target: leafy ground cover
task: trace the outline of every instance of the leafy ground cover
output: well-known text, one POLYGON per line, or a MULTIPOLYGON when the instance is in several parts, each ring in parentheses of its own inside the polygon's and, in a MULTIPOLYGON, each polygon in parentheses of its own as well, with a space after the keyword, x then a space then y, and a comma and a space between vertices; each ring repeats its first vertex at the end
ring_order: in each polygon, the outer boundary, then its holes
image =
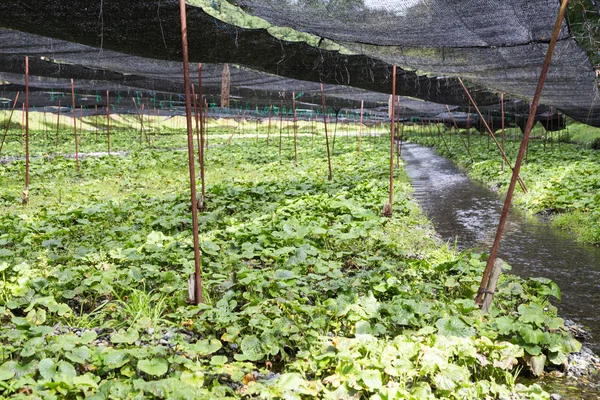
POLYGON ((281 157, 276 146, 265 147, 265 140, 246 139, 231 142, 215 139, 207 155, 208 174, 207 211, 199 217, 206 303, 195 307, 187 303, 187 278, 193 269, 186 153, 137 149, 123 157, 86 158, 77 174, 72 161, 61 157, 33 161, 29 207, 19 205, 24 166, 22 161, 0 166, 0 318, 0 396, 16 398, 81 398, 102 399, 141 398, 340 398, 411 399, 550 398, 538 385, 514 384, 517 375, 564 367, 567 355, 581 347, 566 330, 548 298, 561 295, 555 284, 543 278, 526 280, 504 273, 490 315, 482 315, 473 301, 484 265, 482 255, 457 253, 438 242, 429 223, 410 199, 410 187, 402 169, 397 169, 393 219, 380 217, 387 194, 388 149, 384 140, 365 139, 362 156, 357 158, 355 138, 339 138, 333 159, 334 181, 328 181, 323 137, 318 137, 313 148, 311 137, 299 140, 298 168, 293 167, 293 147, 286 138, 281 157))
MULTIPOLYGON (((521 175, 528 188, 528 194, 523 194, 518 187, 515 193, 515 204, 526 210, 549 217, 553 225, 566 229, 575 234, 580 241, 600 245, 600 179, 600 152, 591 149, 580 144, 568 143, 550 143, 540 139, 538 131, 537 137, 530 141, 526 160, 523 164, 521 175)), ((466 169, 470 177, 496 188, 501 192, 507 191, 512 171, 508 167, 502 172, 502 163, 498 150, 492 141, 489 145, 487 137, 478 135, 470 135, 470 154, 467 153, 465 135, 461 135, 462 141, 455 133, 451 141, 447 132, 444 141, 434 135, 424 135, 413 131, 409 140, 429 146, 435 146, 439 153, 453 160, 460 166, 466 169)), ((519 141, 512 139, 512 135, 508 133, 505 147, 508 158, 514 160, 518 151, 519 141)))

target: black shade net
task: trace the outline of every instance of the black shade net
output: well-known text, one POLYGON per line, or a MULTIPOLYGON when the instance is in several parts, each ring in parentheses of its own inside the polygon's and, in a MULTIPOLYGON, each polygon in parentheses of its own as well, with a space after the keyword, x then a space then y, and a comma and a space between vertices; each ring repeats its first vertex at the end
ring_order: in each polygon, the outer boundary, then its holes
MULTIPOLYGON (((402 117, 432 117, 445 111, 445 103, 467 111, 468 100, 456 77, 461 76, 465 80, 477 104, 496 112, 500 109, 499 92, 504 92, 509 104, 527 104, 533 95, 559 6, 556 0, 445 0, 364 0, 239 0, 234 5, 221 1, 192 0, 187 8, 192 82, 196 82, 196 62, 203 62, 203 94, 208 103, 217 109, 220 102, 222 63, 230 63, 232 107, 249 112, 291 104, 292 91, 301 107, 318 110, 321 101, 318 81, 324 83, 328 107, 334 111, 340 108, 357 110, 362 100, 370 112, 384 115, 391 86, 391 65, 398 65, 397 94, 425 100, 403 99, 407 106, 402 117), (212 16, 234 8, 237 13, 227 22, 212 16), (288 37, 274 31, 277 26, 295 29, 297 35, 288 37)), ((78 106, 94 107, 105 104, 105 91, 109 89, 122 110, 132 112, 133 100, 155 108, 180 110, 183 88, 178 0, 129 1, 113 0, 89 1, 0 1, 0 66, 0 103, 5 109, 18 90, 22 90, 24 56, 30 56, 31 88, 39 94, 32 97, 34 107, 56 106, 59 99, 70 100, 70 79, 75 79, 78 106)), ((600 126, 596 76, 593 64, 594 32, 581 34, 586 21, 574 18, 578 29, 564 22, 541 100, 546 107, 541 108, 538 119, 543 122, 545 113, 556 110, 588 124, 600 126)), ((589 15, 599 10, 594 2, 582 0, 589 15)), ((568 16, 578 16, 577 10, 571 8, 568 16)))

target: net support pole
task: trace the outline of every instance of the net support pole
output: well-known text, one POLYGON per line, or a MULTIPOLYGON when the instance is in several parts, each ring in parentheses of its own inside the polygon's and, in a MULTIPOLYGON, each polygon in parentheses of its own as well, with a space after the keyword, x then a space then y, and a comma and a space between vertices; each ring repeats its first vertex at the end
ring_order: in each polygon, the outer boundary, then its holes
POLYGON ((271 105, 270 105, 268 122, 267 131, 267 136, 266 145, 267 149, 269 145, 270 136, 271 122, 273 110, 273 106, 271 105))
POLYGON ((12 119, 13 114, 17 104, 20 92, 18 92, 17 91, 15 100, 12 108, 10 113, 6 128, 5 129, 1 144, 0 145, 0 153, 1 153, 3 146, 5 142, 8 131, 9 130, 12 119))
POLYGON ((188 159, 190 182, 192 218, 194 262, 195 267, 194 282, 193 299, 191 299, 194 304, 198 304, 202 303, 202 279, 200 263, 199 238, 198 217, 195 176, 194 155, 194 148, 192 124, 190 83, 189 72, 188 42, 187 31, 187 26, 186 5, 185 0, 180 0, 180 12, 182 45, 183 69, 185 92, 185 104, 186 114, 187 136, 188 159))
POLYGON ((110 154, 111 141, 110 130, 110 103, 109 105, 110 100, 109 96, 109 92, 107 89, 106 94, 106 110, 107 130, 107 152, 109 156, 110 154))
POLYGON ((390 138, 390 150, 389 183, 389 202, 384 205, 383 214, 384 217, 392 217, 393 197, 393 189, 394 167, 394 152, 395 120, 396 75, 396 66, 394 65, 392 69, 392 100, 390 106, 391 125, 390 138))
MULTIPOLYGON (((460 134, 458 126, 456 121, 448 105, 446 105, 447 110, 450 117, 453 123, 453 125, 456 131, 458 136, 460 137, 465 148, 472 162, 473 162, 473 158, 470 151, 469 147, 462 136, 460 136, 460 134)), ((504 151, 504 149, 501 150, 504 151)))
POLYGON ((359 135, 358 153, 358 157, 360 157, 361 153, 362 140, 363 122, 364 102, 364 100, 361 100, 360 116, 359 135))
POLYGON ((57 120, 56 127, 55 146, 58 146, 59 142, 59 134, 60 118, 61 106, 61 102, 59 99, 58 105, 57 120))
POLYGON ((535 121, 535 116, 543 88, 560 31, 566 11, 568 0, 563 0, 558 14, 553 33, 552 38, 549 44, 539 77, 536 89, 530 106, 529 115, 525 127, 523 137, 515 163, 513 170, 512 175, 495 237, 477 295, 475 301, 478 305, 482 306, 482 299, 490 277, 500 245, 504 228, 508 215, 518 176, 527 146, 529 137, 535 121))
POLYGON ((323 118, 325 134, 326 142, 327 153, 328 163, 328 168, 329 172, 328 179, 331 181, 333 177, 332 173, 331 154, 330 155, 329 141, 327 127, 325 99, 323 85, 324 84, 320 83, 320 88, 322 100, 322 104, 323 118))
MULTIPOLYGON (((505 110, 504 105, 504 92, 501 92, 501 141, 502 151, 505 152, 505 110)), ((504 171, 505 167, 505 162, 503 158, 502 160, 502 171, 504 171)))
POLYGON ((77 119, 75 99, 74 82, 73 78, 72 80, 71 78, 72 109, 73 113, 73 123, 74 123, 73 127, 75 147, 76 170, 78 171, 80 170, 79 161, 78 147, 77 126, 77 119))
POLYGON ((292 103, 293 119, 293 123, 294 145, 294 167, 297 167, 297 158, 298 160, 297 151, 297 124, 296 113, 295 98, 295 94, 296 93, 292 92, 292 103))
POLYGON ((22 196, 22 200, 23 204, 29 204, 29 169, 30 165, 29 160, 29 58, 25 56, 25 101, 24 105, 25 111, 25 187, 22 196))
POLYGON ((198 92, 199 108, 200 130, 199 157, 200 172, 201 186, 201 197, 199 203, 199 209, 201 212, 205 211, 206 204, 205 203, 205 167, 204 144, 204 105, 202 83, 202 64, 198 62, 198 92))
MULTIPOLYGON (((492 130, 483 116, 477 105, 472 98, 470 93, 460 77, 457 77, 460 83, 468 97, 470 102, 474 107, 479 116, 480 120, 484 125, 488 133, 488 140, 490 136, 496 145, 501 154, 502 158, 513 171, 515 170, 514 168, 508 159, 500 144, 494 134, 492 130)), ((524 193, 527 193, 527 189, 522 179, 517 175, 517 180, 520 186, 524 193)))
POLYGON ((281 101, 280 108, 280 125, 279 134, 280 132, 279 139, 279 157, 281 157, 282 147, 282 133, 283 115, 283 101, 281 101))

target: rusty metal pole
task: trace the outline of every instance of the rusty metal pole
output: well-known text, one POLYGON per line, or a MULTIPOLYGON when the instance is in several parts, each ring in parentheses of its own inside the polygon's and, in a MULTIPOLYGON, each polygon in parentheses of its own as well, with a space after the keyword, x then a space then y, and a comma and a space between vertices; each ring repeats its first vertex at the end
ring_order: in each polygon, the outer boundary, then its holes
POLYGON ((295 98, 295 94, 296 93, 292 92, 292 100, 293 118, 293 122, 294 142, 294 167, 297 167, 297 121, 296 117, 295 98))
POLYGON ((74 82, 71 78, 72 100, 73 119, 74 123, 74 131, 75 151, 76 165, 76 169, 78 172, 80 168, 79 165, 78 142, 77 131, 77 124, 75 99, 74 82))
POLYGON ((395 108, 396 86, 396 67, 394 64, 392 71, 392 99, 390 107, 391 124, 390 141, 390 156, 389 179, 389 201, 384 207, 383 216, 388 217, 392 217, 393 197, 393 186, 394 154, 394 146, 395 124, 395 108))
POLYGON ((360 116, 359 135, 358 155, 359 158, 361 153, 362 140, 363 120, 364 104, 364 100, 361 100, 360 116))
POLYGON ((109 92, 107 89, 106 94, 106 110, 107 130, 107 150, 109 156, 110 154, 111 139, 110 134, 110 111, 109 96, 109 92))
POLYGON ((10 127, 11 122, 13 114, 17 104, 20 92, 18 92, 17 91, 15 100, 12 108, 9 117, 5 130, 2 141, 0 144, 0 152, 1 152, 6 139, 7 133, 10 127))
POLYGON ((331 155, 330 152, 328 135, 327 126, 326 114, 325 99, 323 85, 324 84, 320 83, 320 87, 322 100, 322 104, 323 118, 325 133, 327 152, 328 164, 329 174, 328 178, 331 182, 333 176, 332 173, 331 155))
POLYGON ((273 112, 273 107, 274 106, 270 105, 269 115, 267 133, 267 138, 266 145, 267 149, 269 145, 270 134, 271 124, 271 120, 273 112))
POLYGON ((95 128, 95 137, 96 143, 98 140, 98 107, 96 104, 95 106, 94 122, 95 128))
MULTIPOLYGON (((505 152, 505 119, 504 98, 504 92, 501 92, 501 141, 502 151, 505 152)), ((502 171, 504 171, 505 167, 505 162, 503 158, 502 160, 502 171)))
POLYGON ((60 119, 61 105, 61 101, 59 100, 58 104, 57 121, 56 125, 56 129, 55 146, 58 146, 59 142, 59 133, 60 119))
MULTIPOLYGON (((458 79, 469 99, 471 104, 473 105, 486 129, 488 132, 488 140, 490 135, 493 139, 502 157, 506 162, 507 164, 514 172, 514 168, 508 159, 506 155, 502 149, 500 144, 496 138, 492 130, 489 126, 486 120, 483 116, 478 107, 471 96, 470 93, 459 76, 458 79)), ((521 178, 517 175, 517 180, 520 186, 524 193, 527 193, 527 189, 524 183, 521 178)))
POLYGON ((25 111, 25 186, 22 199, 24 204, 29 204, 29 58, 25 56, 25 105, 24 103, 25 111))
POLYGON ((530 108, 529 115, 525 126, 523 138, 521 143, 513 171, 496 234, 477 295, 475 300, 476 304, 481 306, 483 297, 500 245, 504 228, 510 208, 519 172, 527 146, 530 133, 534 125, 536 112, 553 54, 558 38, 567 7, 568 0, 563 0, 558 15, 551 40, 548 48, 530 108))
POLYGON ((279 134, 280 132, 279 139, 279 157, 281 157, 282 147, 282 133, 283 115, 283 101, 281 101, 280 110, 280 127, 279 134))
POLYGON ((471 159, 472 162, 473 160, 473 158, 470 152, 470 150, 463 137, 461 136, 460 135, 459 129, 455 119, 454 118, 452 113, 450 110, 448 105, 446 105, 447 110, 449 115, 450 115, 452 121, 458 136, 461 138, 462 142, 466 149, 468 154, 471 159))
POLYGON ((202 64, 198 62, 198 90, 199 104, 200 126, 200 133, 199 156, 200 171, 201 187, 201 197, 199 207, 200 211, 204 212, 206 207, 205 200, 205 167, 204 144, 204 106, 202 83, 202 64))
POLYGON ((202 303, 202 279, 200 263, 198 216, 197 204, 195 174, 194 159, 194 148, 192 124, 190 83, 189 72, 188 42, 187 33, 187 28, 186 5, 185 0, 180 0, 180 14, 182 42, 183 69, 185 92, 185 101, 187 132, 188 160, 190 181, 191 197, 192 219, 194 255, 195 268, 194 291, 194 302, 198 304, 202 303))

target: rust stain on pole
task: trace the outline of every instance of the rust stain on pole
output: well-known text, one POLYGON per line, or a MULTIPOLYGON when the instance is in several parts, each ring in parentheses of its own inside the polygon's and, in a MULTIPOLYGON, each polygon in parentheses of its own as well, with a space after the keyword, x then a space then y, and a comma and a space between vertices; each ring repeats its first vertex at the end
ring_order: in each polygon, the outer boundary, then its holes
POLYGON ((186 5, 185 0, 180 0, 180 14, 182 42, 183 69, 185 92, 186 123, 187 127, 188 160, 190 180, 192 216, 193 238, 194 251, 195 273, 194 300, 196 304, 202 303, 202 279, 200 263, 198 216, 196 192, 195 172, 194 163, 194 149, 192 125, 190 85, 187 28, 186 5))
POLYGON ((9 117, 6 128, 5 129, 2 141, 0 144, 0 152, 2 151, 3 145, 4 145, 8 130, 9 130, 13 114, 17 104, 20 92, 18 92, 17 91, 15 100, 12 108, 9 117))
POLYGON ((77 129, 77 118, 75 100, 74 81, 75 80, 71 79, 72 99, 73 120, 74 124, 74 132, 75 150, 76 168, 78 172, 80 168, 79 163, 78 144, 77 129))
POLYGON ((25 188, 23 192, 23 203, 28 205, 29 201, 29 58, 25 56, 25 105, 24 103, 25 111, 25 158, 26 156, 25 165, 25 188))
MULTIPOLYGON (((486 120, 481 113, 478 107, 471 96, 470 93, 460 77, 457 77, 460 83, 468 97, 471 103, 474 107, 478 114, 480 118, 480 120, 484 125, 489 134, 493 139, 493 140, 501 154, 502 158, 506 161, 507 165, 514 171, 514 167, 512 165, 501 147, 492 130, 489 126, 486 120)), ((518 175, 517 180, 520 186, 524 193, 527 193, 527 189, 522 179, 518 175)))
POLYGON ((561 27, 565 14, 568 0, 563 0, 559 11, 552 38, 548 47, 533 99, 531 103, 529 115, 525 126, 524 133, 515 164, 500 219, 495 237, 477 295, 475 300, 478 305, 482 305, 482 298, 490 276, 500 245, 504 228, 510 208, 515 188, 518 175, 527 146, 530 133, 534 125, 535 120, 535 116, 543 88, 561 27))
POLYGON ((331 182, 332 178, 332 168, 330 151, 329 144, 326 115, 325 99, 323 85, 324 84, 320 83, 320 87, 322 100, 322 104, 323 118, 325 133, 327 152, 328 164, 329 174, 328 178, 331 182))

